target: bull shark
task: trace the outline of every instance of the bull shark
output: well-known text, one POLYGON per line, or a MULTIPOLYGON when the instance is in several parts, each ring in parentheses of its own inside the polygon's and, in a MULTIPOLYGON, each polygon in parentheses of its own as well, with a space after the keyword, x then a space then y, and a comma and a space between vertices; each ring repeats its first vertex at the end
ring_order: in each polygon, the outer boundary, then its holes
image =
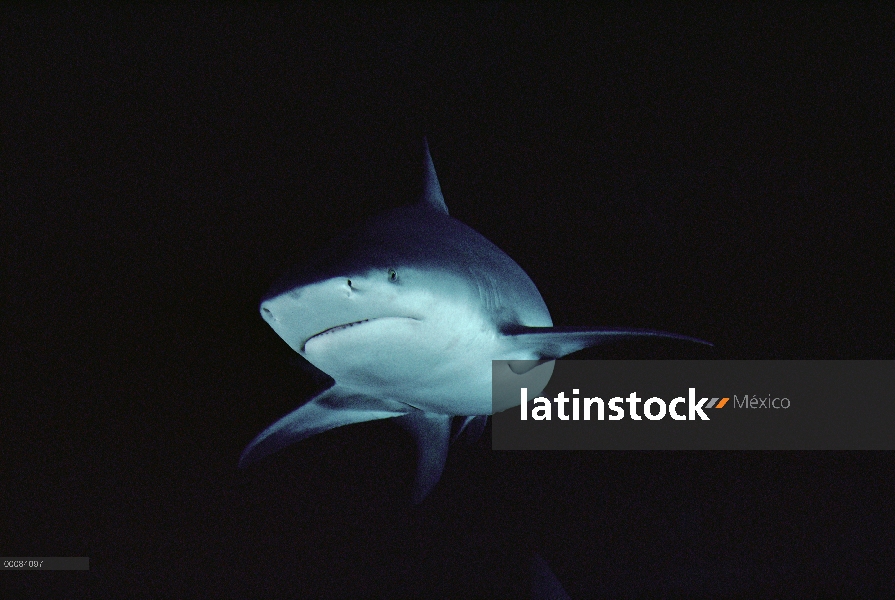
POLYGON ((307 263, 293 268, 275 283, 259 304, 261 316, 295 352, 335 380, 333 384, 263 430, 244 450, 238 463, 241 468, 310 436, 349 424, 391 418, 412 435, 417 447, 418 465, 412 493, 415 504, 424 500, 442 475, 450 442, 461 435, 473 439, 482 433, 487 416, 521 403, 521 396, 492 399, 492 379, 500 379, 501 389, 528 388, 529 400, 537 396, 549 382, 556 359, 588 347, 620 339, 646 336, 670 338, 705 343, 692 337, 652 330, 593 327, 554 327, 548 308, 532 280, 518 264, 481 234, 449 215, 427 143, 424 138, 424 190, 418 202, 392 210, 338 236, 307 263))

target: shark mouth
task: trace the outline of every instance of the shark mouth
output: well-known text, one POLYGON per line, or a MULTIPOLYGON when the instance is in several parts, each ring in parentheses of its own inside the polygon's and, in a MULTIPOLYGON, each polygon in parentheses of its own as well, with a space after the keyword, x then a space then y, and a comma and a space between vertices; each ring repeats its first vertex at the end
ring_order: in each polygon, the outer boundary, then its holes
POLYGON ((364 319, 362 320, 332 327, 325 330, 312 336, 305 341, 305 345, 313 339, 342 330, 350 328, 360 324, 368 322, 375 319, 364 319))
POLYGON ((304 351, 306 344, 312 340, 338 331, 342 331, 362 324, 381 319, 408 319, 418 321, 421 319, 414 317, 372 317, 369 318, 353 322, 332 327, 318 333, 307 339, 302 345, 302 351, 304 351))

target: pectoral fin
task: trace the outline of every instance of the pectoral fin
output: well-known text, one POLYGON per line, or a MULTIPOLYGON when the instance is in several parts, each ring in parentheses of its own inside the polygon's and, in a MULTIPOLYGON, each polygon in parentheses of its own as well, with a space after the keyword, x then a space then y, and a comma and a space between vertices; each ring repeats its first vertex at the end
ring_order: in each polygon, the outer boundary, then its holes
POLYGON ((450 437, 452 416, 429 413, 421 411, 413 411, 396 418, 395 422, 411 434, 416 443, 418 457, 417 462, 417 470, 412 493, 412 501, 416 504, 420 503, 431 491, 440 479, 443 472, 448 452, 450 437))
POLYGON ((311 436, 334 428, 356 423, 399 416, 417 410, 402 403, 374 398, 356 392, 338 385, 334 385, 266 428, 244 449, 239 461, 239 466, 244 467, 287 446, 311 436))
POLYGON ((503 332, 519 347, 531 350, 542 359, 559 358, 585 348, 635 337, 655 337, 668 338, 704 344, 711 346, 712 344, 696 338, 672 333, 641 329, 600 328, 584 327, 531 327, 517 326, 503 332))
POLYGON ((451 438, 452 443, 460 441, 471 445, 478 441, 483 433, 487 423, 488 415, 480 415, 476 416, 455 417, 452 427, 453 432, 451 438))

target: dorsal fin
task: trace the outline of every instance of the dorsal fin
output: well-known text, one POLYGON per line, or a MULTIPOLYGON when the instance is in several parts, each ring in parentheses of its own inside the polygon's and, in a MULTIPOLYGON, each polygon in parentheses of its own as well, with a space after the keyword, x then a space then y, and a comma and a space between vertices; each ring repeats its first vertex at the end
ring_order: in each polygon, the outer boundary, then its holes
POLYGON ((435 170, 426 138, 424 136, 424 190, 420 201, 434 209, 447 215, 448 211, 435 170))

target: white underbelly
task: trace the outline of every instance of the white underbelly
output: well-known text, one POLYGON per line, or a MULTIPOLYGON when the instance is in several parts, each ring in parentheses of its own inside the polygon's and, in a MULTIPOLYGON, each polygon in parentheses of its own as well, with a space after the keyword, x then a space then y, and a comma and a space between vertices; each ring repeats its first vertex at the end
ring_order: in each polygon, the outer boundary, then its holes
POLYGON ((334 378, 339 384, 353 387, 371 396, 399 401, 430 412, 453 415, 479 415, 492 413, 492 360, 513 360, 534 358, 515 351, 490 323, 472 316, 465 319, 420 321, 415 319, 389 318, 377 319, 310 340, 306 345, 304 355, 310 362, 334 378))

